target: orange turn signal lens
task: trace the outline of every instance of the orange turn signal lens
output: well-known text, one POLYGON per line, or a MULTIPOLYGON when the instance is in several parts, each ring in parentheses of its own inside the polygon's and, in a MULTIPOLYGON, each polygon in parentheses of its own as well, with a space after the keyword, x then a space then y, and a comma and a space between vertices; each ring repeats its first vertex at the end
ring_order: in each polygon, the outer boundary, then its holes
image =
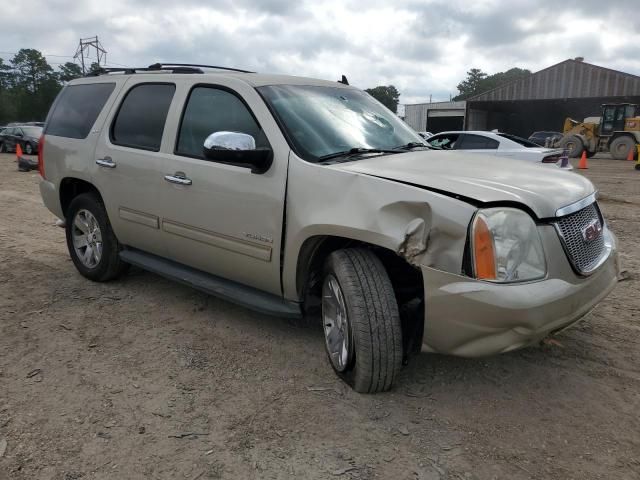
POLYGON ((475 219, 473 231, 473 249, 476 278, 480 279, 493 280, 497 279, 496 270, 495 254, 492 235, 486 222, 480 215, 475 219))

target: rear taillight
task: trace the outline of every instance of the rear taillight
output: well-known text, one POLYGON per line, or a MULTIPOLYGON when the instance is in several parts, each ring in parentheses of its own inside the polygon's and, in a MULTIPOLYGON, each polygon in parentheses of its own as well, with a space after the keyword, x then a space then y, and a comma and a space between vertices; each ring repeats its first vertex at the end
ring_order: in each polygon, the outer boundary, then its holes
POLYGON ((550 156, 545 157, 542 159, 542 163, 556 163, 561 160, 559 155, 552 155, 550 156))
POLYGON ((44 158, 43 154, 45 135, 44 137, 44 133, 40 138, 38 144, 38 170, 40 175, 44 180, 45 176, 44 163, 44 158))

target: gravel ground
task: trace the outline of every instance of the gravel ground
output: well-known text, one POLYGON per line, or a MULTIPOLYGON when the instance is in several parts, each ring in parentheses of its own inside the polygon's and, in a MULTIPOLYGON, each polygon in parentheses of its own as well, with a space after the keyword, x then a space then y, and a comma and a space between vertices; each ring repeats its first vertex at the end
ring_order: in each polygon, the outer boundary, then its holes
POLYGON ((640 345, 637 241, 639 232, 640 174, 630 162, 591 158, 587 174, 601 190, 601 206, 613 230, 618 234, 627 278, 585 321, 556 337, 556 343, 480 360, 423 354, 411 361, 392 392, 374 396, 356 395, 335 378, 325 358, 321 328, 310 322, 292 322, 260 315, 136 269, 119 282, 94 284, 77 274, 66 252, 63 230, 54 226, 54 217, 41 205, 37 173, 18 173, 12 155, 0 156, 0 478, 23 479, 327 479, 640 479, 640 345))

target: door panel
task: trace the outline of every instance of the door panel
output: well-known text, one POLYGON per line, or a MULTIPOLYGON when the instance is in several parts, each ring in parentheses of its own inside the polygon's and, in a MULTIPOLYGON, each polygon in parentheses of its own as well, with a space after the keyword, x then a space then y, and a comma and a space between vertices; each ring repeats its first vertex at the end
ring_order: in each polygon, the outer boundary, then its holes
POLYGON ((184 113, 178 108, 171 113, 177 126, 174 144, 178 153, 167 157, 164 175, 179 175, 191 181, 188 186, 164 181, 163 195, 165 207, 161 227, 165 236, 169 258, 207 272, 279 295, 282 293, 280 278, 280 254, 289 148, 274 120, 256 91, 242 82, 236 82, 231 79, 216 85, 199 85, 192 89, 186 84, 182 94, 187 101, 184 113), (256 139, 256 146, 273 148, 274 160, 269 170, 263 174, 254 174, 247 168, 204 160, 202 153, 202 146, 206 137, 216 131, 237 131, 250 134, 256 139))
POLYGON ((102 194, 112 227, 120 242, 158 255, 166 255, 160 227, 162 214, 161 190, 165 187, 162 176, 165 169, 166 155, 160 152, 166 118, 175 90, 175 85, 171 83, 155 84, 132 79, 125 85, 116 101, 111 115, 101 133, 101 138, 96 149, 92 172, 94 182, 102 194))

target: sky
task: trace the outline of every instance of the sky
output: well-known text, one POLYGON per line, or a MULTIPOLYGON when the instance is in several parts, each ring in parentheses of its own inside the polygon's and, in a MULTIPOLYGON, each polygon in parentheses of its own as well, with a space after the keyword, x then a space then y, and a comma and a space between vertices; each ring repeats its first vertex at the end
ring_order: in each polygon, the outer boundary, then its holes
POLYGON ((20 48, 35 48, 46 54, 49 63, 72 61, 80 37, 98 36, 106 51, 109 66, 145 66, 158 61, 223 65, 270 73, 280 73, 336 80, 344 73, 352 84, 362 88, 393 84, 401 92, 401 104, 448 100, 469 69, 475 67, 490 74, 516 67, 536 71, 569 58, 583 56, 587 62, 640 75, 640 0, 386 0, 297 0, 20 0, 21 8, 3 8, 0 35, 0 55, 7 60, 20 48))

